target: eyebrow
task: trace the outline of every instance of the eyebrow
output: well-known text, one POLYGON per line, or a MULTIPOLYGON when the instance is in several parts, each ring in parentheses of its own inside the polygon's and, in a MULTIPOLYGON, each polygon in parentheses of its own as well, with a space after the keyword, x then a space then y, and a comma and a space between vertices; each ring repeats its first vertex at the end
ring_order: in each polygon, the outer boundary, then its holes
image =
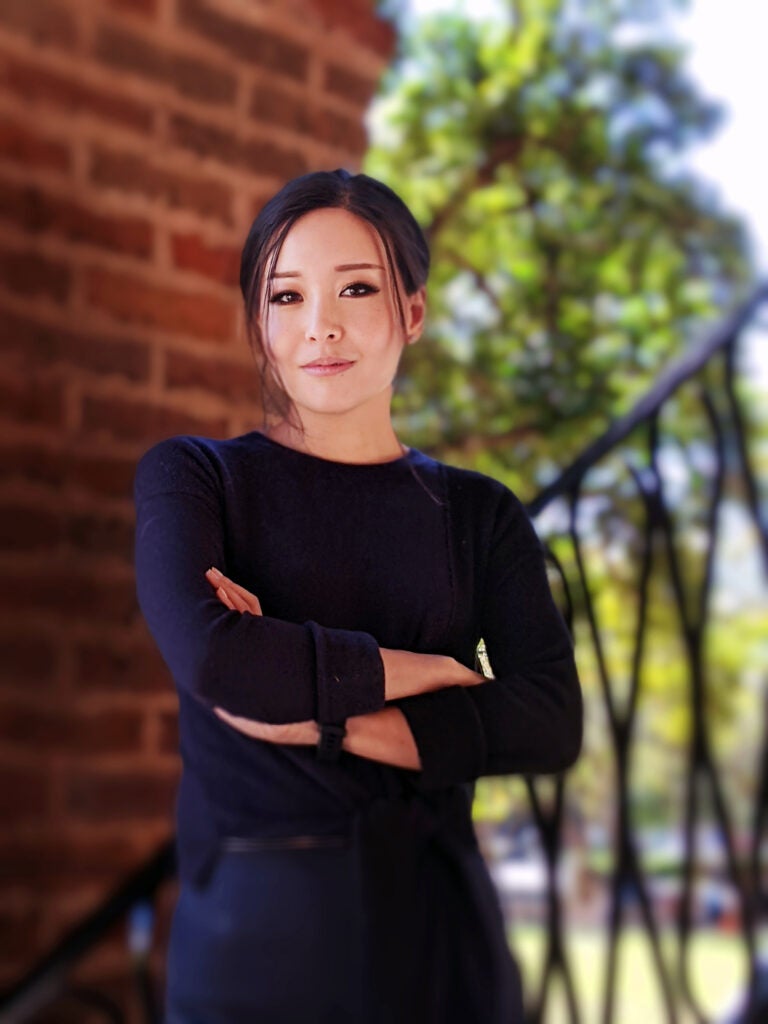
MULTIPOLYGON (((338 265, 334 267, 334 272, 345 272, 362 269, 373 269, 384 270, 383 265, 366 262, 351 263, 338 265)), ((271 275, 271 279, 301 277, 300 271, 285 271, 283 272, 275 272, 271 275)))

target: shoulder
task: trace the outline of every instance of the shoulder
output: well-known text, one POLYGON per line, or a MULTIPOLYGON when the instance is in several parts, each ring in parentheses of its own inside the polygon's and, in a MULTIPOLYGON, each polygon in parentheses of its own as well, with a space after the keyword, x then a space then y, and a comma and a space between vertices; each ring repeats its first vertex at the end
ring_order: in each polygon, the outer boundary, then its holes
POLYGON ((254 432, 233 438, 222 440, 190 435, 179 435, 165 439, 157 443, 144 453, 137 464, 134 489, 138 497, 163 491, 170 492, 195 493, 225 484, 239 465, 259 451, 261 434, 254 432))
POLYGON ((416 465, 436 478, 441 477, 451 505, 458 510, 469 512, 477 508, 487 519, 494 520, 499 516, 528 518, 522 503, 512 490, 499 480, 478 471, 443 463, 419 452, 419 459, 416 465))
POLYGON ((504 483, 478 471, 450 465, 422 455, 419 463, 425 471, 443 479, 442 491, 446 495, 450 516, 456 527, 464 535, 473 534, 480 542, 481 548, 491 553, 506 557, 532 551, 540 554, 541 544, 525 507, 516 494, 504 483))

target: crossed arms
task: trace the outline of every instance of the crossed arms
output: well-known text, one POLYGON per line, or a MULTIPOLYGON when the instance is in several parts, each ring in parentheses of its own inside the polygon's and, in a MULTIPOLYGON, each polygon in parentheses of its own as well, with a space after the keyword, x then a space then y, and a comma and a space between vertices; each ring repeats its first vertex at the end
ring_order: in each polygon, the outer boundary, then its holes
POLYGON ((254 528, 249 502, 235 499, 225 507, 222 493, 234 471, 212 442, 192 438, 167 441, 146 455, 137 475, 136 579, 142 611, 178 686, 217 712, 229 725, 268 742, 314 744, 318 722, 347 721, 347 753, 420 771, 419 782, 428 789, 470 781, 482 775, 562 771, 575 760, 581 743, 581 697, 570 638, 553 603, 536 537, 515 496, 483 484, 470 505, 469 486, 456 495, 456 521, 462 537, 473 521, 487 523, 489 540, 479 550, 484 561, 473 607, 496 677, 486 680, 447 655, 385 649, 368 633, 264 616, 258 598, 230 579, 205 577, 211 565, 232 565, 231 545, 247 544, 254 528))
MULTIPOLYGON (((391 706, 347 719, 343 749, 352 754, 398 767, 415 770, 421 769, 419 753, 412 733, 400 708, 391 706)), ((380 648, 384 672, 384 691, 387 701, 431 691, 451 685, 472 686, 482 683, 485 678, 449 657, 380 648)), ((318 724, 313 720, 281 724, 269 723, 231 714, 221 707, 215 707, 215 713, 227 724, 246 735, 266 742, 283 744, 314 745, 318 738, 318 724)), ((261 616, 262 610, 258 597, 232 581, 215 568, 206 571, 206 578, 214 589, 217 597, 230 611, 261 616)))

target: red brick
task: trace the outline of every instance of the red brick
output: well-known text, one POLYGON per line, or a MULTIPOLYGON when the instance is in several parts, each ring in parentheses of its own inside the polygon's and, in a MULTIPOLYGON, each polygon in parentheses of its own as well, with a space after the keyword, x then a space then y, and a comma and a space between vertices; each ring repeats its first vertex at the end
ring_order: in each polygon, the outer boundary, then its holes
POLYGON ((359 119, 350 117, 308 101, 306 97, 296 95, 273 85, 258 84, 252 91, 250 114, 256 120, 317 139, 327 144, 354 152, 363 152, 367 145, 367 134, 359 119))
POLYGON ((88 298, 91 304, 110 313, 118 320, 155 327, 167 331, 203 338, 224 341, 230 340, 234 333, 234 311, 232 305, 214 296, 191 292, 183 292, 150 284, 144 280, 124 273, 118 274, 93 265, 86 271, 86 285, 88 298))
POLYGON ((255 219, 272 196, 265 194, 261 194, 257 194, 250 205, 250 213, 251 219, 255 219))
POLYGON ((171 85, 181 94, 206 103, 230 104, 234 101, 238 85, 234 76, 195 59, 157 46, 132 33, 116 27, 104 26, 99 30, 95 43, 95 55, 112 69, 124 70, 171 85))
POLYGON ((25 35, 38 45, 53 45, 65 49, 73 49, 77 41, 76 25, 71 13, 62 6, 49 0, 35 0, 31 3, 27 0, 4 0, 0 7, 0 22, 7 28, 25 35))
POLYGON ((179 0, 178 15, 182 25, 197 32, 208 42, 214 42, 230 54, 250 65, 259 65, 277 74, 302 81, 307 77, 309 54, 307 48, 287 37, 258 26, 251 25, 221 13, 203 0, 179 0))
POLYGON ((159 748, 161 753, 174 754, 178 753, 179 743, 178 714, 174 712, 164 712, 160 714, 159 748))
POLYGON ((64 525, 62 517, 56 509, 45 507, 36 507, 28 503, 5 503, 0 506, 0 549, 18 551, 50 550, 60 544, 64 535, 64 525))
MULTIPOLYGON (((119 1007, 122 1013, 121 1019, 133 1024, 147 1020, 146 1011, 137 989, 136 980, 131 971, 126 946, 125 924, 116 926, 79 966, 74 973, 74 979, 81 987, 91 991, 98 991, 112 1006, 119 1007)), ((60 1016, 62 999, 57 1002, 57 1015, 55 1020, 36 1020, 31 1024, 104 1024, 106 1018, 103 1007, 86 1007, 82 999, 70 998, 67 1016, 60 1016)), ((152 973, 152 978, 160 980, 156 967, 152 973)))
POLYGON ((140 858, 139 852, 132 843, 124 839, 89 836, 78 838, 59 835, 52 832, 48 837, 44 833, 32 839, 15 838, 6 834, 0 838, 0 877, 12 878, 17 885, 36 888, 50 894, 67 890, 77 885, 112 884, 116 878, 127 874, 135 868, 140 858))
POLYGON ((80 204, 47 194, 36 186, 17 186, 5 181, 0 190, 0 217, 19 225, 31 233, 45 232, 64 239, 72 243, 93 245, 103 249, 145 259, 151 256, 153 249, 153 226, 144 218, 97 213, 80 204))
POLYGON ((287 180, 308 170, 305 156, 298 149, 287 149, 265 139, 242 139, 216 126, 204 123, 184 115, 172 115, 169 124, 169 134, 172 142, 200 156, 214 159, 228 166, 239 166, 255 174, 268 175, 287 180))
POLYGON ((131 498, 136 459, 119 456, 49 448, 33 442, 22 442, 0 447, 0 463, 5 479, 28 481, 57 490, 64 486, 111 498, 131 498))
POLYGON ((188 353, 168 351, 166 355, 166 383, 169 388, 196 389, 215 392, 226 398, 237 401, 252 401, 255 407, 258 402, 259 387, 256 366, 250 367, 208 358, 201 358, 188 353))
POLYGON ((174 264, 180 269, 191 270, 221 283, 236 287, 239 281, 240 249, 233 246, 222 245, 214 246, 208 245, 199 233, 173 234, 171 240, 174 264))
POLYGON ((19 688, 28 690, 31 685, 37 690, 43 686, 50 688, 55 681, 58 664, 57 654, 50 640, 38 632, 26 634, 18 629, 11 633, 11 626, 9 622, 5 627, 8 631, 0 635, 0 684, 6 689, 19 688))
POLYGON ((17 824, 38 821, 49 812, 51 797, 50 776, 45 772, 35 768, 11 767, 4 763, 0 768, 0 819, 7 823, 12 821, 17 824))
POLYGON ((64 403, 60 382, 29 375, 22 379, 18 378, 0 377, 0 418, 31 424, 60 427, 64 420, 64 403))
POLYGON ((121 399, 86 396, 83 401, 82 427, 86 433, 104 433, 122 440, 150 442, 173 435, 187 433, 209 436, 223 436, 226 432, 226 422, 224 418, 200 418, 189 413, 157 405, 121 399))
MULTIPOLYGON (((40 906, 19 906, 7 905, 5 900, 0 905, 0 949, 4 953, 0 958, 0 988, 9 987, 18 980, 19 975, 23 969, 28 967, 41 952, 41 944, 43 911, 40 906)), ((46 1022, 37 1020, 34 1024, 46 1024, 46 1022)), ((13 885, 13 875, 7 881, 13 885)), ((55 1024, 49 1017, 47 1024, 55 1024)))
POLYGON ((0 350, 13 352, 33 366, 58 364, 71 365, 97 374, 115 374, 133 381, 147 380, 149 372, 150 356, 148 346, 144 342, 102 338, 94 335, 76 334, 59 327, 52 327, 0 308, 0 315, 3 321, 3 330, 0 334, 0 350))
POLYGON ((63 74, 42 69, 36 65, 10 59, 0 63, 0 83, 21 96, 70 113, 82 113, 94 115, 111 124, 118 124, 142 133, 149 133, 154 123, 154 112, 152 106, 114 94, 102 86, 92 87, 79 80, 63 74))
POLYGON ((71 282, 71 272, 68 266, 34 252, 4 249, 0 251, 0 280, 5 288, 19 295, 48 297, 62 304, 69 294, 71 282))
POLYGON ((133 481, 135 470, 135 460, 109 456, 79 454, 72 456, 68 463, 68 480, 74 485, 97 494, 117 498, 132 497, 133 481))
POLYGON ((158 15, 159 7, 158 0, 108 0, 109 6, 117 10, 150 18, 154 18, 158 15))
POLYGON ((382 57, 390 58, 396 41, 396 30, 392 24, 376 16, 374 12, 375 5, 368 0, 309 0, 309 5, 319 13, 328 28, 339 29, 363 45, 373 50, 382 57))
POLYGON ((21 612, 37 612, 45 614, 50 623, 80 621, 96 625, 105 624, 131 626, 138 616, 133 578, 108 579, 98 568, 89 573, 78 565, 70 568, 48 566, 44 572, 36 568, 23 571, 6 571, 4 585, 0 590, 0 609, 5 615, 21 612))
POLYGON ((74 774, 68 785, 67 802, 69 813, 75 818, 94 822, 125 821, 129 819, 144 820, 155 818, 171 819, 177 784, 177 775, 165 776, 155 773, 135 771, 129 772, 79 772, 74 774))
POLYGON ((104 755, 135 752, 141 749, 143 725, 142 715, 134 712, 115 709, 90 713, 48 705, 33 706, 26 702, 5 700, 0 703, 0 744, 7 750, 16 746, 27 749, 34 748, 49 754, 104 755))
POLYGON ((250 106, 250 115, 258 121, 303 133, 311 131, 310 105, 307 97, 290 92, 272 83, 261 82, 253 88, 250 106))
POLYGON ((335 64, 327 64, 325 71, 324 89, 330 93, 364 108, 370 101, 377 87, 377 80, 363 76, 351 71, 346 66, 335 64))
POLYGON ((68 516, 65 529, 65 536, 69 546, 79 553, 86 554, 106 555, 120 558, 131 565, 133 560, 134 534, 134 523, 120 516, 94 512, 73 513, 68 516))
POLYGON ((103 693, 109 692, 172 693, 172 684, 170 674, 158 651, 148 642, 144 645, 130 646, 90 642, 81 644, 76 648, 74 675, 77 687, 85 692, 96 690, 103 693))
POLYGON ((366 130, 356 118, 347 117, 329 109, 317 109, 313 111, 311 118, 311 134, 326 144, 354 153, 362 152, 366 149, 368 140, 366 130))
POLYGON ((93 154, 91 168, 91 179, 95 184, 161 201, 171 208, 189 209, 205 217, 212 217, 229 225, 232 221, 232 194, 228 187, 209 178, 201 177, 187 177, 162 169, 133 154, 115 152, 97 147, 93 154))
POLYGON ((0 116, 0 158, 13 161, 30 168, 41 168, 65 172, 71 169, 71 154, 68 146, 58 141, 46 138, 4 116, 0 116))
POLYGON ((359 119, 341 114, 334 110, 322 107, 306 98, 272 85, 258 84, 252 91, 250 114, 254 119, 315 138, 327 144, 343 148, 353 152, 363 152, 367 145, 367 134, 359 119))
POLYGON ((27 481, 57 489, 63 484, 66 478, 66 462, 61 452, 30 442, 21 442, 0 447, 0 465, 4 479, 27 481))

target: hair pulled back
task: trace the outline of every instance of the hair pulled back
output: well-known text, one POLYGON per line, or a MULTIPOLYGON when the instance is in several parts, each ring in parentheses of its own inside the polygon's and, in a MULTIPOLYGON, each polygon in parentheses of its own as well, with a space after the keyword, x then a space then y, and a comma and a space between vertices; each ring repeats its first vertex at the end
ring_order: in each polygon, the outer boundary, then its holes
POLYGON ((381 182, 364 174, 353 174, 343 169, 312 172, 291 180, 266 203, 252 224, 242 251, 240 273, 240 285, 245 305, 247 335, 262 378, 262 400, 265 414, 289 415, 290 402, 268 359, 261 327, 266 308, 266 281, 271 277, 283 243, 292 226, 303 216, 317 209, 336 208, 346 210, 370 224, 381 239, 387 262, 389 276, 400 320, 404 323, 404 313, 398 287, 400 281, 406 294, 411 295, 426 283, 430 260, 428 246, 420 227, 406 205, 394 191, 381 182))

